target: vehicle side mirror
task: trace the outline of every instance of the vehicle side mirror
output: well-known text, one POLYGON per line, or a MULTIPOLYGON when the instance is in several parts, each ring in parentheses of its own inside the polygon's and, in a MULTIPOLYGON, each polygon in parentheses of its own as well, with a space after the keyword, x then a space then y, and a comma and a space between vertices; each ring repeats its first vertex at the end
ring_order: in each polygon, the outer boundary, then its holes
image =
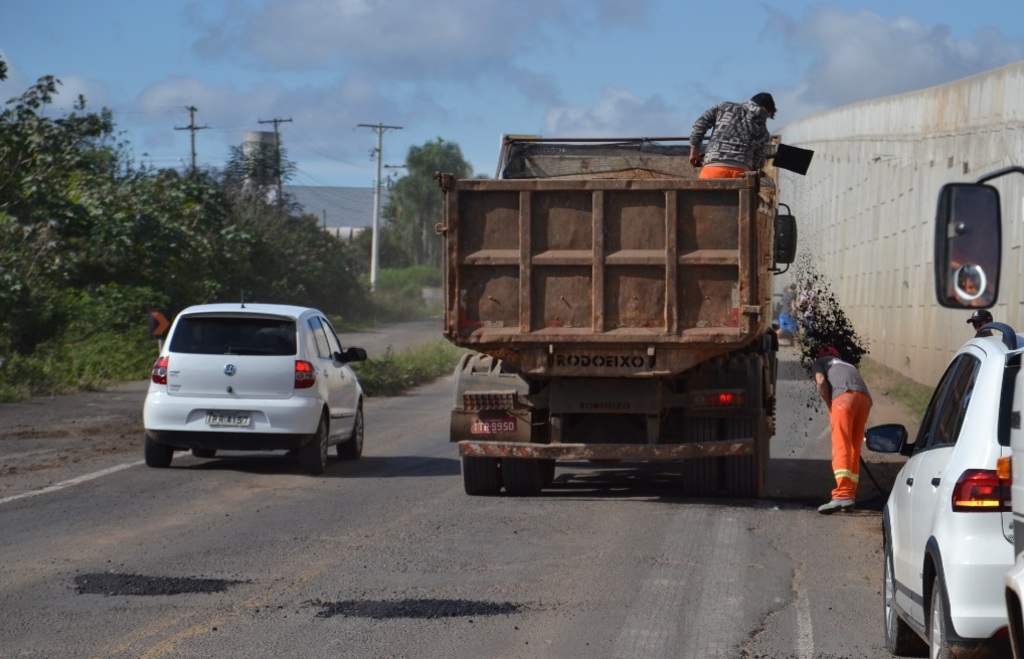
POLYGON ((778 264, 792 264, 795 260, 796 255, 797 233, 797 227, 795 215, 787 214, 778 214, 775 218, 775 262, 778 264))
POLYGON ((981 183, 953 183, 944 185, 940 191, 935 228, 935 253, 934 258, 936 297, 941 306, 952 308, 987 308, 993 305, 998 297, 1001 251, 1001 208, 999 192, 995 187, 981 183))
POLYGON ((347 363, 365 361, 367 358, 367 354, 364 349, 356 347, 350 347, 342 353, 340 353, 340 361, 347 363))
POLYGON ((867 448, 872 451, 880 453, 907 455, 904 450, 908 436, 907 428, 900 424, 884 424, 866 429, 865 436, 867 448))

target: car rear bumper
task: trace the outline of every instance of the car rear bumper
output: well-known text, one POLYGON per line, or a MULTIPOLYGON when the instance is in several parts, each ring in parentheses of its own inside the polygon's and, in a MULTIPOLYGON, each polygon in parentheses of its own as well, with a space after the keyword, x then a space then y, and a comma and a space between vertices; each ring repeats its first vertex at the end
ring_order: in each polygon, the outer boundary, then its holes
POLYGON ((183 448, 201 448, 231 450, 268 450, 296 448, 307 443, 316 432, 322 413, 322 402, 316 398, 295 396, 287 399, 262 399, 258 400, 228 399, 213 401, 207 398, 197 399, 185 397, 169 396, 165 393, 151 391, 146 400, 143 412, 143 423, 147 435, 157 443, 183 448), (207 423, 207 411, 248 412, 250 419, 249 426, 212 426, 207 423))
POLYGON ((184 431, 161 431, 147 430, 146 434, 153 441, 179 450, 194 449, 204 449, 238 451, 253 450, 253 451, 288 450, 298 448, 310 442, 314 434, 262 434, 232 431, 228 432, 184 431))

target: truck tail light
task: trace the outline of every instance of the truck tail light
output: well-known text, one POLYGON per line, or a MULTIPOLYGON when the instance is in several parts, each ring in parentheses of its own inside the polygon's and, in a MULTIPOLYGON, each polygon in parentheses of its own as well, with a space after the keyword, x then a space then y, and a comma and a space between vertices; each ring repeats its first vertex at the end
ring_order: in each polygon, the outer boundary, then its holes
POLYGON ((958 480, 953 490, 952 499, 952 511, 957 512, 1011 512, 1010 483, 1008 479, 1002 479, 996 470, 983 470, 977 469, 965 471, 958 480))
POLYGON ((296 389, 303 389, 313 387, 316 381, 316 372, 315 368, 310 362, 302 360, 295 360, 294 385, 296 389))
POLYGON ((734 390, 710 391, 697 392, 690 395, 688 401, 688 407, 697 408, 739 408, 746 407, 747 403, 745 390, 734 390))
POLYGON ((476 412, 490 410, 509 410, 514 407, 515 399, 515 391, 493 391, 489 392, 479 391, 477 392, 467 392, 463 394, 463 408, 467 411, 476 412))
POLYGON ((154 364, 151 371, 151 379, 153 383, 160 385, 166 385, 169 360, 168 356, 161 356, 154 364))

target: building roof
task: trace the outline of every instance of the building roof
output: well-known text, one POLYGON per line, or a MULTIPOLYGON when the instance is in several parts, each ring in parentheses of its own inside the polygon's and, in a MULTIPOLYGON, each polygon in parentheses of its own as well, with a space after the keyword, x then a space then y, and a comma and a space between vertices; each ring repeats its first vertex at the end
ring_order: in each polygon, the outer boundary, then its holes
MULTIPOLYGON (((283 186, 284 193, 299 206, 300 212, 315 216, 321 226, 328 228, 367 228, 373 225, 373 188, 321 186, 283 186)), ((381 185, 380 210, 382 214, 389 197, 389 191, 381 185)))

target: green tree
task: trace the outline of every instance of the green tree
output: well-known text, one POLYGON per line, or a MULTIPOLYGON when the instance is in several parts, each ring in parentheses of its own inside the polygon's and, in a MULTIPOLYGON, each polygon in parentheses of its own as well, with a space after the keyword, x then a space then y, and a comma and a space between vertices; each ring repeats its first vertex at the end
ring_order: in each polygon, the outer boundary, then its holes
POLYGON ((464 158, 458 145, 439 138, 409 149, 405 164, 408 173, 395 183, 383 215, 389 230, 394 232, 400 244, 407 245, 415 264, 441 267, 441 248, 440 241, 434 232, 434 226, 441 221, 443 195, 434 177, 436 172, 451 173, 457 178, 468 178, 471 173, 471 166, 464 158))

